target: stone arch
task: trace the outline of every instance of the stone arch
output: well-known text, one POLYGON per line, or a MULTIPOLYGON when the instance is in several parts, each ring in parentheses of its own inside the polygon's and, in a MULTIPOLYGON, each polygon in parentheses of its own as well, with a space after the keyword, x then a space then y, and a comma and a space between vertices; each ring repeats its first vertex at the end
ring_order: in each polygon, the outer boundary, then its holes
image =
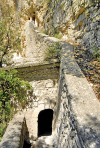
POLYGON ((43 136, 48 136, 52 134, 52 126, 53 114, 53 110, 51 109, 45 109, 41 111, 40 111, 38 115, 38 137, 43 136))

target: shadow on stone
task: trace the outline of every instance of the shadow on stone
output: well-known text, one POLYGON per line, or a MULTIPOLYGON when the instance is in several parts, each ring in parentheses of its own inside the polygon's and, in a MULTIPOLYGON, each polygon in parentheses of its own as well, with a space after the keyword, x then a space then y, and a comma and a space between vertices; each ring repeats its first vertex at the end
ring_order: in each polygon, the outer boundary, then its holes
POLYGON ((52 134, 52 124, 53 114, 53 110, 49 109, 44 109, 46 110, 41 111, 38 116, 38 137, 43 136, 48 136, 52 134))
POLYGON ((26 141, 24 141, 24 143, 23 148, 31 148, 31 144, 26 141))

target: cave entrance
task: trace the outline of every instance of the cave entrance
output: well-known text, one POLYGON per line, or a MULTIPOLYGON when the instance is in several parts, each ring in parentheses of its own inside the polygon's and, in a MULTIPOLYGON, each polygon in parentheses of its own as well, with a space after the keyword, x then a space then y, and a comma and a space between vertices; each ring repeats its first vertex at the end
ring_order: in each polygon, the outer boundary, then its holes
POLYGON ((32 19, 35 23, 35 16, 32 16, 32 19))
POLYGON ((53 110, 51 109, 47 109, 40 111, 40 112, 38 116, 38 137, 43 136, 48 136, 52 134, 52 124, 53 114, 53 110))

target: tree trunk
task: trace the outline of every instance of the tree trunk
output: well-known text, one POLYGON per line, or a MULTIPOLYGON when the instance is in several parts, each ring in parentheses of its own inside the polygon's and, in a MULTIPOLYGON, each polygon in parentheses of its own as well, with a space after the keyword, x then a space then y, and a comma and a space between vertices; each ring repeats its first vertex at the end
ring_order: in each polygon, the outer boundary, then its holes
POLYGON ((2 68, 2 59, 0 62, 0 68, 2 68))

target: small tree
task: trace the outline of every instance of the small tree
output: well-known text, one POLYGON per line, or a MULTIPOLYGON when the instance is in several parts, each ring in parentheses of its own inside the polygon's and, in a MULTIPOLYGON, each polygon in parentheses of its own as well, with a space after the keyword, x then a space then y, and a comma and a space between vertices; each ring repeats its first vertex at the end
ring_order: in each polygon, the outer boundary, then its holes
POLYGON ((21 103, 28 99, 27 98, 28 94, 27 93, 27 89, 28 89, 32 90, 33 89, 30 84, 26 81, 21 81, 17 76, 17 71, 15 69, 11 69, 7 71, 4 70, 0 70, 0 136, 1 138, 4 133, 6 126, 7 128, 7 123, 8 123, 12 116, 13 115, 14 103, 18 102, 21 103))
POLYGON ((3 62, 6 62, 7 63, 9 59, 10 58, 7 58, 11 52, 12 51, 16 50, 16 49, 20 50, 20 41, 21 43, 20 34, 18 30, 20 29, 16 26, 16 22, 13 16, 15 11, 13 10, 15 9, 10 8, 10 7, 7 3, 3 3, 2 1, 1 6, 1 10, 0 25, 0 67, 2 67, 3 62), (6 60, 4 60, 4 55, 5 57, 6 55, 6 60))
MULTIPOLYGON (((27 89, 33 90, 31 89, 33 89, 29 83, 25 81, 21 81, 17 76, 17 71, 13 69, 7 70, 9 71, 2 70, 2 65, 4 61, 4 57, 11 53, 11 51, 17 49, 19 50, 20 48, 20 40, 19 36, 18 29, 15 24, 15 22, 12 15, 12 10, 8 4, 7 3, 3 3, 3 2, 4 1, 0 2, 1 6, 0 22, 0 68, 1 66, 0 73, 0 140, 3 135, 7 126, 7 124, 11 118, 13 114, 14 104, 15 103, 19 102, 20 103, 27 101, 27 89)), ((5 62, 7 62, 9 60, 6 58, 5 62)))

